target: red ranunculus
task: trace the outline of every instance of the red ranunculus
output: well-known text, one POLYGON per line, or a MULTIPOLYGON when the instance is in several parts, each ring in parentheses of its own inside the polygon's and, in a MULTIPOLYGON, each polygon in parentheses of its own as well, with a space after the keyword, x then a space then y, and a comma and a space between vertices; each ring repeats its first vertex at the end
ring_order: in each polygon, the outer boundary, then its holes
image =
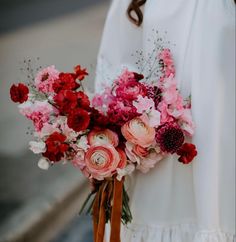
POLYGON ((62 90, 75 90, 80 87, 80 84, 76 82, 74 75, 70 73, 60 73, 58 79, 54 81, 53 85, 53 89, 56 94, 62 90))
POLYGON ((180 160, 178 161, 184 164, 187 164, 191 162, 197 154, 196 146, 194 144, 188 143, 184 143, 181 148, 177 151, 177 154, 180 156, 178 160, 180 160))
POLYGON ((131 101, 136 99, 138 95, 145 96, 146 96, 147 92, 147 89, 145 85, 135 80, 129 80, 131 81, 124 82, 119 84, 119 85, 116 89, 116 95, 117 97, 123 99, 121 100, 126 100, 131 101))
POLYGON ((11 100, 14 102, 17 102, 22 103, 28 100, 28 98, 29 90, 27 86, 21 83, 17 84, 19 85, 15 85, 15 84, 11 86, 10 91, 11 100))
POLYGON ((82 69, 80 65, 78 65, 74 68, 76 79, 79 79, 81 82, 85 77, 85 76, 89 75, 88 74, 86 69, 82 69))
POLYGON ((54 101, 60 112, 66 114, 68 113, 77 107, 77 97, 76 93, 70 90, 61 90, 58 94, 54 96, 54 101))
POLYGON ((58 132, 54 132, 49 136, 45 142, 46 144, 46 152, 42 155, 52 161, 57 162, 61 160, 64 156, 65 152, 69 149, 69 145, 65 143, 66 139, 66 136, 58 132))
POLYGON ((88 97, 84 92, 80 91, 76 93, 77 97, 77 101, 78 107, 83 108, 87 110, 89 108, 90 104, 89 98, 88 97))
POLYGON ((76 109, 69 113, 67 121, 68 126, 75 131, 78 132, 85 130, 88 128, 90 121, 90 117, 87 111, 83 109, 79 108, 76 109))

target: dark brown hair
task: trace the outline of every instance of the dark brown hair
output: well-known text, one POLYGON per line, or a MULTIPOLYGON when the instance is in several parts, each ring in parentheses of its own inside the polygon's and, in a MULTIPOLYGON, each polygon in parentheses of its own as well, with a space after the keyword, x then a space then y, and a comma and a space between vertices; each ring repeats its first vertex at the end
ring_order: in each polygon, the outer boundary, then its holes
POLYGON ((140 8, 140 7, 146 3, 146 0, 132 0, 127 10, 127 12, 128 16, 132 23, 133 22, 135 25, 140 26, 142 24, 143 20, 143 14, 140 8))
MULTIPOLYGON (((145 4, 147 0, 132 0, 127 10, 127 13, 129 18, 135 25, 140 26, 142 24, 143 20, 143 14, 140 8, 141 6, 145 4)), ((233 1, 236 3, 236 0, 233 1)))

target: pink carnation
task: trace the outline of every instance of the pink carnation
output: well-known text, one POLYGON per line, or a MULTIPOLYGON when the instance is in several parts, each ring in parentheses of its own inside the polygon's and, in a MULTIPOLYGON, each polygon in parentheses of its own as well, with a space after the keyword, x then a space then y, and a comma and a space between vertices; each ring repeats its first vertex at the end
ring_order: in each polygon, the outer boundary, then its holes
POLYGON ((19 106, 20 110, 20 113, 27 117, 28 119, 32 120, 35 128, 37 132, 41 131, 41 130, 45 124, 49 121, 50 115, 53 111, 53 109, 51 105, 47 102, 45 101, 43 102, 37 101, 34 103, 30 103, 28 102, 19 106))
POLYGON ((36 88, 40 91, 44 93, 53 93, 53 85, 54 81, 58 79, 60 71, 56 70, 54 65, 51 66, 47 67, 42 70, 36 75, 35 82, 36 88))

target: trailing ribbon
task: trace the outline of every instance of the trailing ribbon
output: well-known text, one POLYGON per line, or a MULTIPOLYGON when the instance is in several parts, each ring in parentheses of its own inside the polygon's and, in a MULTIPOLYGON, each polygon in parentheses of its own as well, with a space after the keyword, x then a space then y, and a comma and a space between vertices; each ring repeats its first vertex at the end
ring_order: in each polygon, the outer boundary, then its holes
POLYGON ((110 242, 120 242, 120 230, 121 220, 122 206, 123 190, 123 186, 124 180, 120 181, 114 178, 114 181, 105 181, 101 184, 97 193, 96 194, 93 206, 93 218, 94 238, 94 242, 104 242, 104 238, 106 219, 106 203, 112 203, 111 220, 111 229, 110 242))

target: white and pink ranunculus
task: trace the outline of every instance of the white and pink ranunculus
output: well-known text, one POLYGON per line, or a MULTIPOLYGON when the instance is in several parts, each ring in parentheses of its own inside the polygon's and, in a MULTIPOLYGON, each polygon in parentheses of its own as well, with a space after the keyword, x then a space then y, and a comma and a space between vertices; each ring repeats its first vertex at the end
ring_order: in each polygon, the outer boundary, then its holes
POLYGON ((149 149, 141 147, 137 145, 135 145, 129 142, 127 142, 125 152, 126 150, 126 154, 129 160, 135 164, 137 164, 137 169, 141 170, 144 173, 148 172, 149 170, 155 166, 155 164, 163 158, 163 156, 161 153, 160 149, 159 149, 156 147, 149 149))
POLYGON ((106 145, 97 145, 91 146, 88 150, 85 155, 85 161, 86 169, 90 174, 91 177, 96 179, 98 180, 102 180, 107 177, 111 177, 116 171, 116 169, 120 167, 119 166, 121 161, 121 157, 119 153, 112 145, 106 145))
POLYGON ((92 130, 88 135, 88 141, 89 145, 104 145, 109 144, 115 147, 117 147, 119 143, 119 139, 117 134, 111 130, 109 129, 104 129, 100 130, 92 130))
POLYGON ((144 147, 149 147, 154 142, 155 138, 155 129, 149 125, 146 117, 144 116, 146 115, 142 115, 142 116, 134 118, 123 125, 121 129, 123 135, 126 139, 128 141, 134 144, 144 147))
POLYGON ((52 65, 52 66, 47 67, 38 72, 37 76, 36 74, 35 82, 36 88, 40 91, 44 93, 53 93, 53 85, 54 81, 58 79, 60 72, 54 68, 56 67, 52 65))

